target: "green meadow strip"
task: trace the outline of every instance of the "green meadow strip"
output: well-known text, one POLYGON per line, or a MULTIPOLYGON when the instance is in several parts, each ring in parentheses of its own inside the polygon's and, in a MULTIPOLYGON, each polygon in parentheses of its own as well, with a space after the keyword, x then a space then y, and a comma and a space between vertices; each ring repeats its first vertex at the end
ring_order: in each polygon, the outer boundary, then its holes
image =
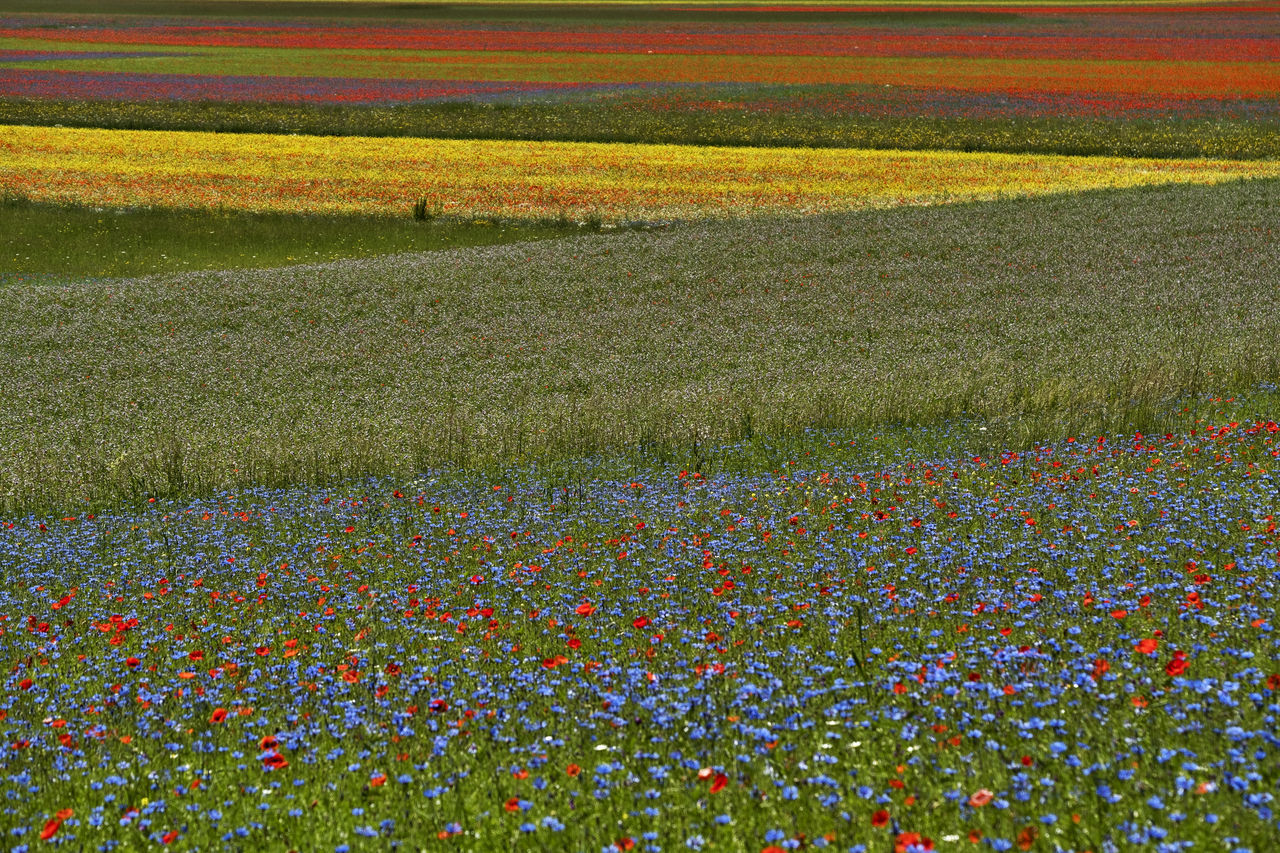
POLYGON ((436 218, 428 222, 413 219, 413 204, 407 199, 403 218, 249 213, 230 211, 101 208, 32 202, 11 198, 0 200, 0 284, 53 279, 110 278, 199 270, 277 267, 406 252, 431 251, 553 238, 581 233, 582 227, 569 223, 506 222, 436 218))

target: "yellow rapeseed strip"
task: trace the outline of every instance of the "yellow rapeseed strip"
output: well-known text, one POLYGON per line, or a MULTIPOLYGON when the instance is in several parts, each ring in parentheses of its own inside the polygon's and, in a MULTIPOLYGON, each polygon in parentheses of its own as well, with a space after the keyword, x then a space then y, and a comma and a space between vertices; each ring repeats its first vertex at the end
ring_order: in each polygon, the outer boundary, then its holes
POLYGON ((854 149, 753 148, 517 141, 471 141, 110 130, 0 126, 0 189, 30 198, 110 206, 202 207, 244 210, 405 215, 420 198, 443 213, 471 217, 601 217, 604 221, 659 220, 748 215, 759 212, 817 212, 911 204, 924 204, 1178 182, 1214 183, 1239 178, 1280 176, 1280 161, 1165 160, 982 153, 881 151, 854 149))

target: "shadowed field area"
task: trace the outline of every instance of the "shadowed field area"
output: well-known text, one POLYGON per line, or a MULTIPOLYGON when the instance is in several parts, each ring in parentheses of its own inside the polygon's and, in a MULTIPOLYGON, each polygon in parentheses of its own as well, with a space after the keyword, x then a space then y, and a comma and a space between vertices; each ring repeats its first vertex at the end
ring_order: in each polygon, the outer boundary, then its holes
POLYGON ((266 268, 413 251, 426 251, 552 238, 581 232, 573 223, 547 224, 453 220, 413 221, 408 206, 400 217, 375 217, 261 214, 228 211, 103 208, 40 203, 12 199, 0 201, 0 283, 47 279, 109 278, 206 269, 266 268))

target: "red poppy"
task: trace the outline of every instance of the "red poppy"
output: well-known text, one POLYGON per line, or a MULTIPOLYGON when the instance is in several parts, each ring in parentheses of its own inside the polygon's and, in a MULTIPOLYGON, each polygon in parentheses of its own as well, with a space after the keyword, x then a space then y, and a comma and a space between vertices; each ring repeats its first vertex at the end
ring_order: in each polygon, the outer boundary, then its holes
POLYGON ((1099 681, 1102 676, 1110 670, 1110 663, 1104 658, 1099 658, 1094 660, 1091 676, 1095 682, 1099 681))
POLYGON ((519 811, 519 797, 510 797, 504 804, 504 809, 508 812, 514 812, 519 811))
POLYGON ((276 751, 263 758, 264 767, 268 769, 280 769, 288 765, 289 762, 281 755, 276 751))
POLYGON ((581 772, 581 767, 575 763, 571 763, 566 768, 566 774, 571 777, 577 777, 581 772))
POLYGON ((714 794, 717 793, 727 786, 729 780, 727 776, 723 774, 717 773, 710 787, 710 793, 714 794))
POLYGON ((596 608, 595 606, 588 603, 579 604, 575 611, 579 616, 590 616, 595 612, 596 608))
POLYGON ((265 656, 269 655, 272 650, 271 647, 265 646, 260 646, 255 649, 255 651, 258 656, 265 656))
POLYGON ((198 650, 194 650, 188 653, 189 659, 194 660, 201 660, 205 657, 203 651, 198 650))
POLYGON ((568 640, 567 644, 570 649, 576 649, 580 648, 581 644, 581 640, 577 637, 573 637, 568 640))
POLYGON ((977 791, 969 798, 968 803, 971 807, 978 808, 982 807, 990 803, 994 798, 994 794, 989 790, 984 788, 977 791))
POLYGON ((274 750, 279 746, 278 741, 273 735, 266 735, 260 739, 258 746, 260 751, 274 750))
POLYGON ((40 834, 40 840, 46 841, 52 838, 57 832, 63 821, 59 818, 55 817, 48 820, 45 824, 40 834))
POLYGON ((895 853, 904 853, 909 848, 914 846, 929 850, 933 850, 933 843, 931 839, 922 836, 918 833, 912 832, 902 832, 895 839, 895 845, 894 849, 895 853))
POLYGON ((372 777, 369 783, 370 787, 379 787, 385 784, 387 780, 386 775, 381 773, 372 777))
POLYGON ((179 831, 173 830, 163 835, 161 840, 164 845, 169 845, 179 838, 179 831))
POLYGON ((614 842, 614 847, 620 851, 631 851, 636 845, 635 840, 629 837, 624 837, 614 842))
POLYGON ((638 629, 642 629, 651 624, 649 619, 643 615, 635 619, 632 623, 634 628, 638 629))
POLYGON ((1142 654, 1153 654, 1157 649, 1159 644, 1156 639, 1147 638, 1138 642, 1135 646, 1136 651, 1142 654))
POLYGON ((1280 691, 1280 674, 1272 674, 1267 678, 1266 685, 1267 689, 1274 691, 1280 691))
POLYGON ((224 722, 227 717, 227 712, 225 708, 217 707, 212 713, 208 721, 213 724, 218 724, 224 722))
POLYGON ((29 690, 33 685, 33 681, 29 678, 23 678, 19 683, 19 688, 24 691, 29 690))
POLYGON ((1176 657, 1168 663, 1165 668, 1166 673, 1171 677, 1176 677, 1184 674, 1188 667, 1188 661, 1184 658, 1176 657))
POLYGON ((871 817, 871 822, 873 826, 878 828, 888 825, 890 818, 890 813, 886 810, 882 809, 873 813, 871 817))

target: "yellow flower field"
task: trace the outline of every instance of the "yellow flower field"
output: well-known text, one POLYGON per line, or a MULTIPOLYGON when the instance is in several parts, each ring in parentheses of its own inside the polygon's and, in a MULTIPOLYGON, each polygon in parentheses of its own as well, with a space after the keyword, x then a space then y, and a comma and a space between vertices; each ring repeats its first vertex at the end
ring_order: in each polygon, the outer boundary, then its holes
POLYGON ((0 190, 34 199, 114 206, 202 207, 250 210, 406 215, 420 197, 445 214, 473 217, 601 217, 604 221, 655 220, 777 212, 806 213, 911 204, 922 204, 1178 182, 1215 183, 1239 178, 1280 176, 1280 161, 1167 160, 945 152, 913 152, 848 149, 742 148, 663 145, 226 134, 0 126, 0 190))

